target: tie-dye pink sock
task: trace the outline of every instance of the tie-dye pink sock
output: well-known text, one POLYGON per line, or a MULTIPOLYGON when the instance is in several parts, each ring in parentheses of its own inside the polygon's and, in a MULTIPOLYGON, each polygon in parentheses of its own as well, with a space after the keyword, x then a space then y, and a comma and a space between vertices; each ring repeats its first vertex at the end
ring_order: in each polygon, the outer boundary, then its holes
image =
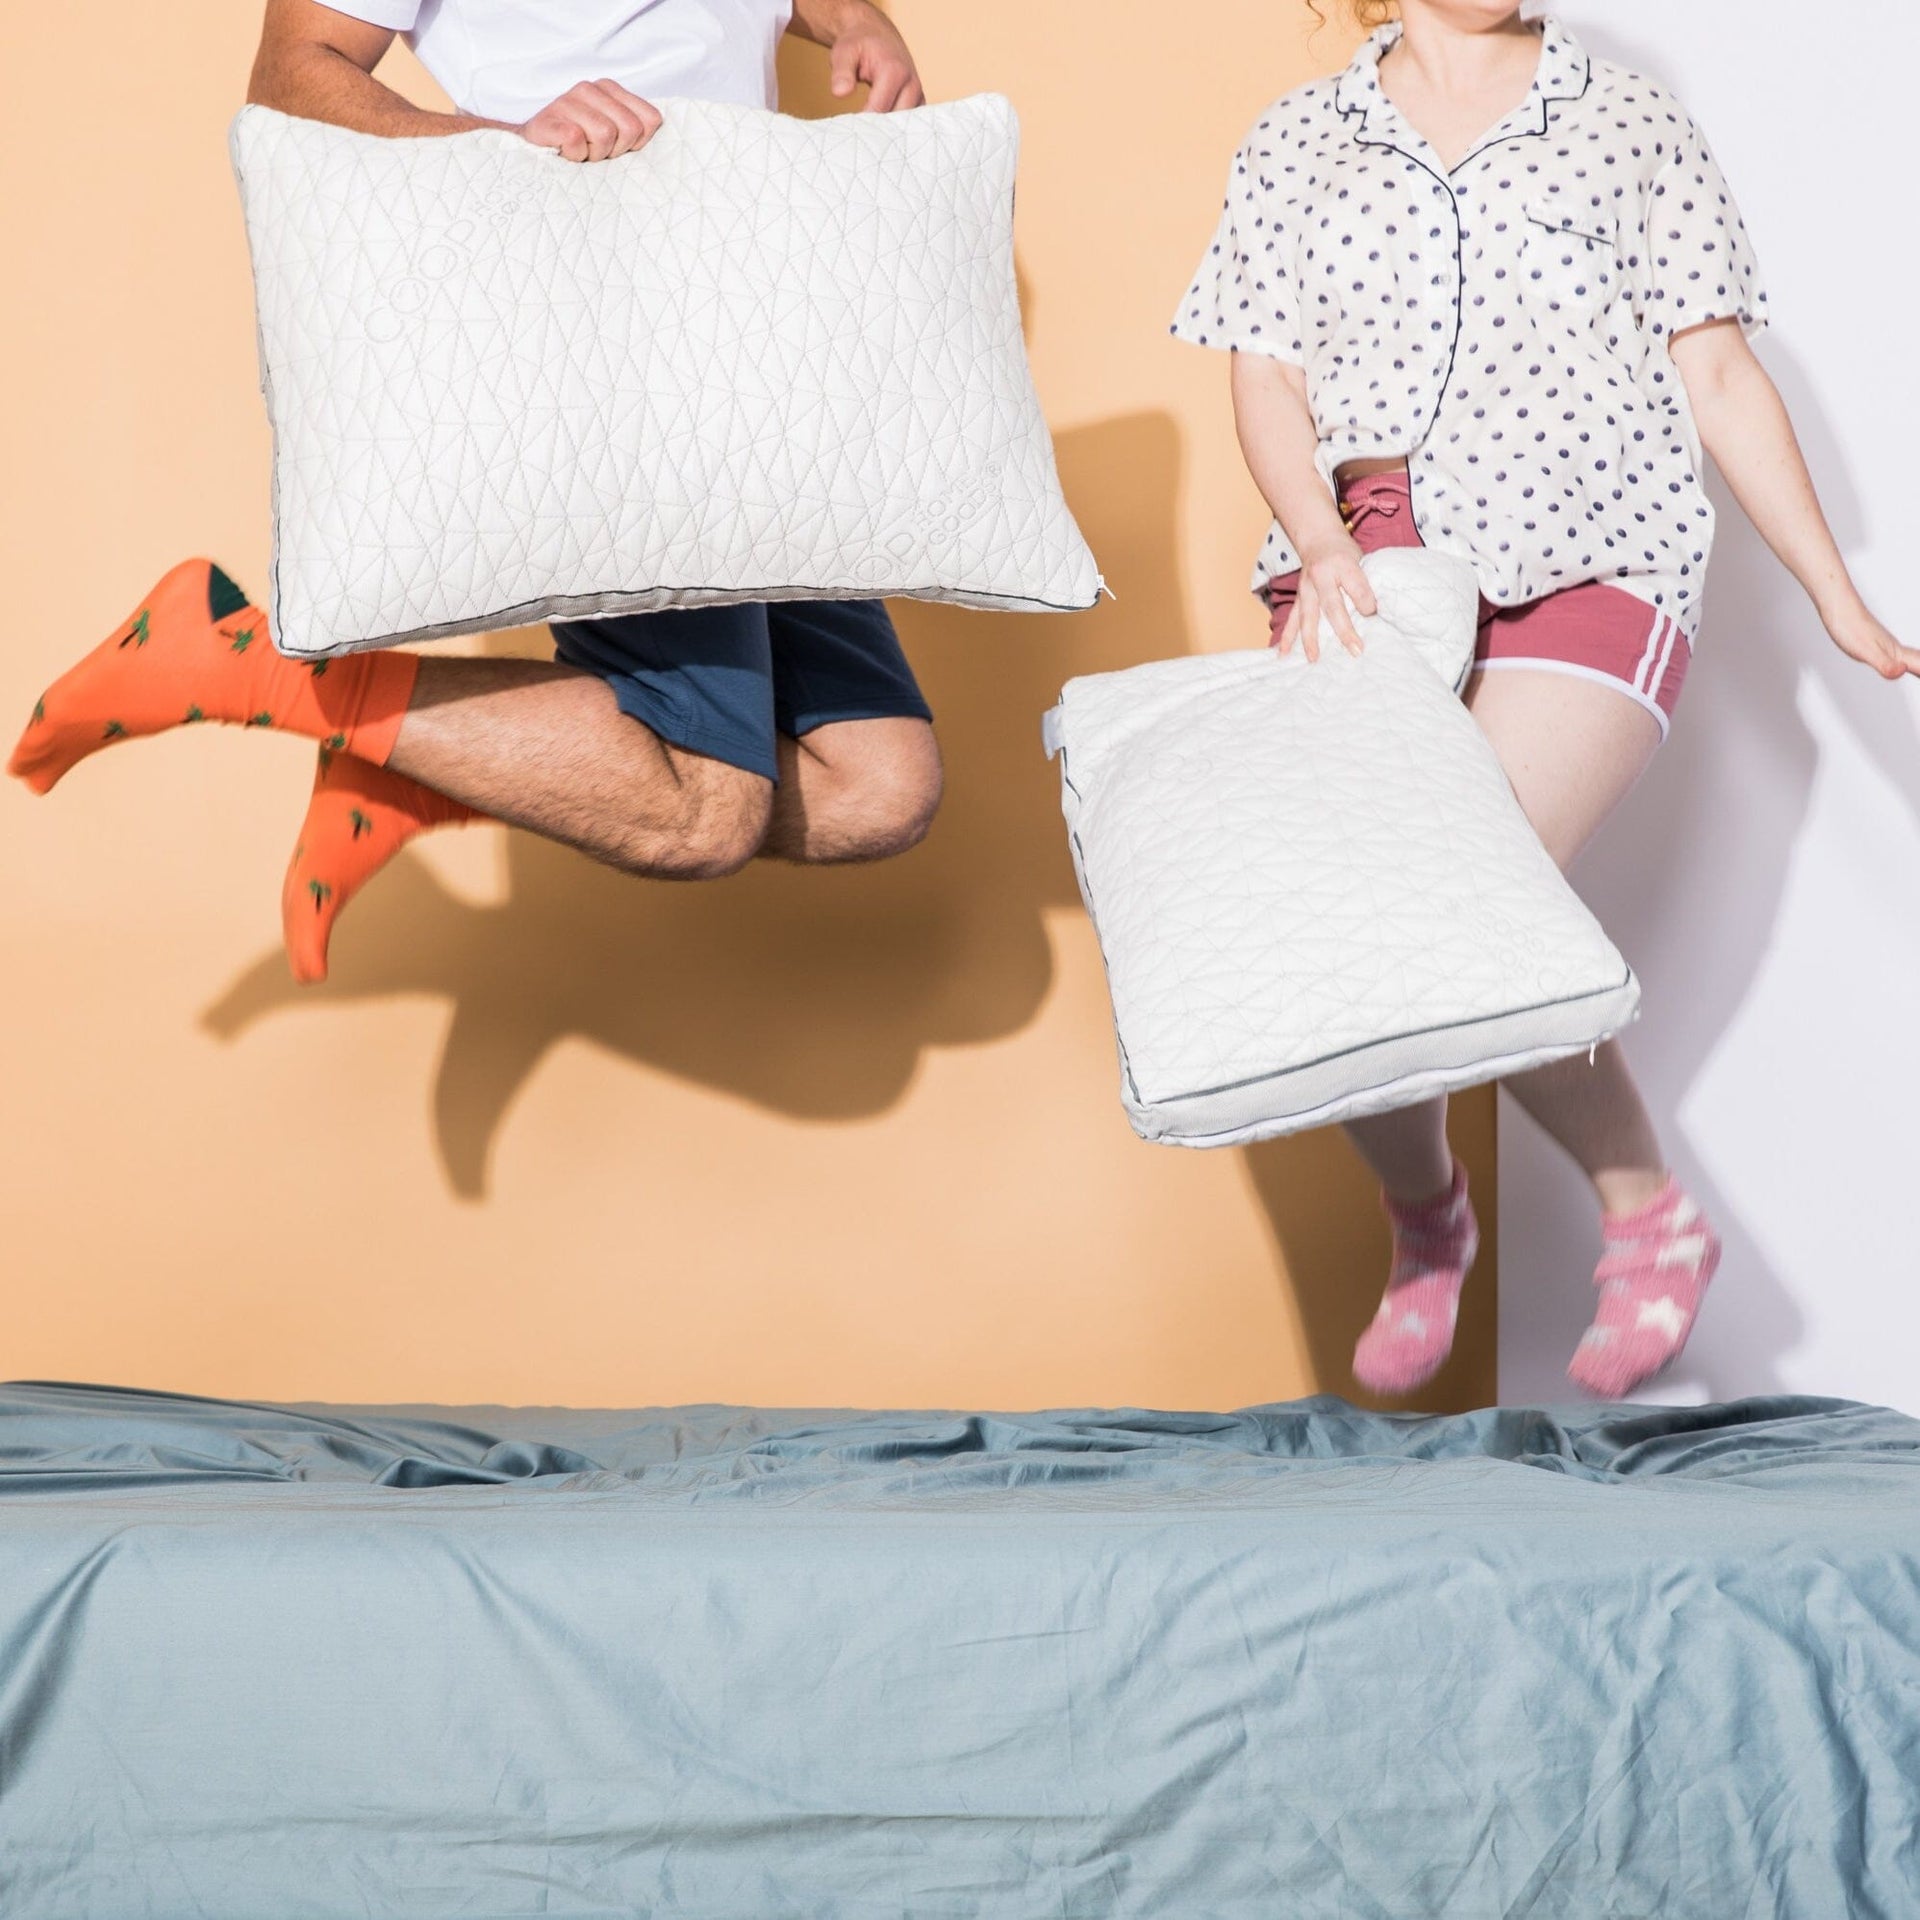
POLYGON ((1595 1319, 1578 1345, 1568 1373, 1575 1385, 1598 1398, 1616 1399, 1640 1387, 1667 1366, 1684 1348, 1721 1255, 1721 1242, 1693 1200, 1671 1178, 1657 1198, 1631 1214, 1604 1216, 1604 1254, 1594 1277, 1601 1296, 1595 1319))
POLYGON ((1356 1346, 1353 1365, 1356 1380, 1377 1395, 1402 1395, 1424 1384, 1442 1366, 1451 1349, 1461 1289, 1478 1250, 1478 1226, 1468 1197, 1465 1169, 1456 1162, 1451 1188, 1433 1200, 1411 1206, 1385 1201, 1393 1235, 1393 1263, 1387 1288, 1374 1319, 1356 1346))

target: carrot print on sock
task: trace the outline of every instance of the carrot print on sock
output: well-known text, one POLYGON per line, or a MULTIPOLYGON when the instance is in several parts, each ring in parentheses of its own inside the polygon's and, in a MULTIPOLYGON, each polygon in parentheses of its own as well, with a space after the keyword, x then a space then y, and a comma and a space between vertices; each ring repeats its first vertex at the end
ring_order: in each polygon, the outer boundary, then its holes
POLYGON ((289 731, 332 742, 379 764, 392 752, 412 691, 419 661, 408 653, 372 652, 317 664, 285 659, 269 645, 265 618, 224 571, 203 558, 175 566, 110 636, 46 690, 9 761, 8 772, 45 794, 79 761, 108 744, 209 720, 256 728, 289 731))
POLYGON ((485 817, 399 773, 322 745, 310 803, 283 886, 283 931, 292 972, 300 984, 313 984, 327 977, 330 934, 339 914, 364 885, 412 838, 435 827, 466 824, 485 817))

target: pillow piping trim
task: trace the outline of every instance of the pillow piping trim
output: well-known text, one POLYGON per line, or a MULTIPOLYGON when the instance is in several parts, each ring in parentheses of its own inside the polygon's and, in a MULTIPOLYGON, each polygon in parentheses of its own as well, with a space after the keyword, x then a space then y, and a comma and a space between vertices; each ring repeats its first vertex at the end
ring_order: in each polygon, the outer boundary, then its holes
MULTIPOLYGON (((1385 1046, 1396 1046, 1435 1035, 1462 1032, 1497 1022, 1608 999, 1632 987, 1635 978, 1631 966, 1623 963, 1622 976, 1610 985, 1462 1020, 1440 1022, 1422 1029, 1409 1029, 1237 1080, 1149 1098, 1141 1089, 1116 1020, 1116 1044, 1129 1108, 1148 1118, 1178 1104, 1207 1099, 1265 1084, 1283 1084, 1289 1077, 1385 1046)), ((1087 872, 1083 845, 1076 829, 1069 832, 1077 870, 1112 997, 1112 974, 1087 872)), ((1060 748, 1061 780, 1080 805, 1085 800, 1070 774, 1070 749, 1064 742, 1060 748)), ((1344 1097, 1362 1099, 1394 1083, 1391 1079, 1344 1097)), ((1204 1140, 1185 1142, 1165 1136, 1142 1136, 1172 1144, 1204 1144, 1204 1140)), ((1613 1037, 1612 1031, 1594 1036, 1592 1046, 1613 1037)), ((1579 1051, 1579 1042, 1564 1050, 1568 1057, 1579 1051)))
MULTIPOLYGON (((1129 1075, 1137 1105, 1149 1112, 1176 1103, 1210 1098, 1269 1083, 1283 1083, 1288 1077, 1383 1047, 1396 1046, 1437 1035, 1464 1032, 1499 1021, 1516 1019, 1611 998, 1628 988, 1635 980, 1631 967, 1625 967, 1621 979, 1611 985, 1460 1020, 1444 1021, 1419 1029, 1406 1029, 1287 1066, 1245 1076, 1240 1080, 1149 1098, 1141 1094, 1129 1075)), ((1379 1088, 1367 1088, 1342 1098, 1362 1098, 1379 1088)), ((1611 1033, 1593 1037, 1592 1045, 1612 1037, 1611 1033)), ((1569 1053, 1589 1043, 1583 1041, 1570 1044, 1569 1053)))
MULTIPOLYGON (((705 606, 814 602, 903 600, 958 606, 986 612, 1079 612, 1097 607, 1105 581, 1097 581, 1093 597, 1085 601, 1053 602, 1025 596, 991 594, 932 586, 899 586, 880 592, 792 586, 757 587, 748 589, 714 588, 690 585, 563 597, 522 603, 477 618, 328 643, 324 648, 308 650, 277 649, 290 659, 318 659, 560 621, 626 617, 705 606), (655 605, 625 608, 596 604, 611 599, 651 599, 657 594, 690 594, 712 594, 702 602, 668 598, 655 605)), ((276 548, 269 572, 277 615, 281 598, 276 548)))

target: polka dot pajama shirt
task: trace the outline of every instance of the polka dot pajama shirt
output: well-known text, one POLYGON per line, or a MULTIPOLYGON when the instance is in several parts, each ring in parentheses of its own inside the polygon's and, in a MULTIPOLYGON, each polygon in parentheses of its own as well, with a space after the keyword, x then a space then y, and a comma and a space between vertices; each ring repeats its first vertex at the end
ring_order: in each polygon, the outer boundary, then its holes
MULTIPOLYGON (((1401 28, 1380 29, 1342 75, 1297 89, 1267 109, 1234 159, 1220 225, 1171 330, 1199 345, 1267 355, 1303 369, 1327 484, 1350 462, 1405 457, 1408 471, 1356 483, 1344 501, 1362 546, 1425 544, 1469 557, 1482 583, 1481 666, 1524 665, 1596 676, 1620 686, 1666 726, 1697 628, 1714 524, 1697 431, 1667 343, 1675 333, 1721 318, 1758 332, 1767 309, 1752 248, 1728 187, 1698 128, 1660 85, 1591 57, 1561 23, 1545 21, 1538 73, 1526 100, 1450 171, 1384 95, 1378 67, 1401 28)), ((1301 565, 1276 522, 1257 560, 1254 590, 1284 607, 1301 565)))

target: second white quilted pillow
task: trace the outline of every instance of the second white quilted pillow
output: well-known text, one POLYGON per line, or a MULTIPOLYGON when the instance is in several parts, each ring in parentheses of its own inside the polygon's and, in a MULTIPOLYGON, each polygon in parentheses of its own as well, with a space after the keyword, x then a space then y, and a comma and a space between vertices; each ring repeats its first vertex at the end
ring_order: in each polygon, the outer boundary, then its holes
POLYGON ((715 103, 663 101, 664 127, 644 150, 607 164, 572 165, 506 131, 390 141, 248 106, 231 135, 254 265, 263 383, 275 436, 271 633, 283 652, 314 656, 564 617, 742 600, 898 595, 1025 611, 1088 607, 1101 583, 1064 500, 1025 357, 1011 250, 1017 125, 1006 100, 987 96, 910 112, 808 121, 715 103))
POLYGON ((1234 1144, 1354 1118, 1582 1052, 1634 1019, 1639 991, 1630 969, 1538 842, 1489 744, 1453 691, 1472 658, 1478 589, 1466 563, 1432 551, 1388 550, 1366 559, 1381 613, 1360 623, 1366 650, 1351 657, 1325 632, 1318 664, 1264 650, 1188 656, 1070 682, 1049 718, 1049 744, 1059 752, 1073 859, 1106 961, 1120 1051, 1123 1101, 1133 1128, 1147 1139, 1197 1147, 1234 1144))

